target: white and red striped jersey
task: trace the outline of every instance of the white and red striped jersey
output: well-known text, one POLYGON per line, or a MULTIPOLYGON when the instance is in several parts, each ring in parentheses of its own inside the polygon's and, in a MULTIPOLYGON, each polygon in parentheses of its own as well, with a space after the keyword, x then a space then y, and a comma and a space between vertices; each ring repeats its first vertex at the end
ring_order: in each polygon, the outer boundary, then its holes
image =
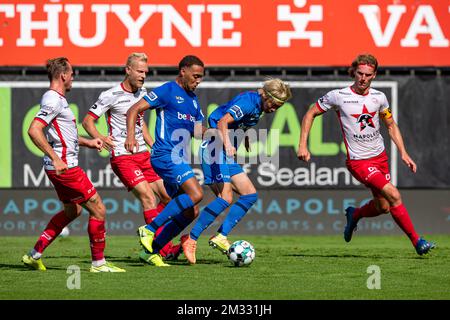
MULTIPOLYGON (((135 93, 126 90, 121 83, 108 90, 102 92, 94 105, 90 108, 89 113, 96 119, 97 119, 106 113, 106 119, 108 127, 108 134, 112 136, 116 146, 111 152, 111 157, 122 155, 130 155, 131 153, 126 150, 124 144, 127 136, 126 115, 127 112, 130 107, 141 99, 147 92, 145 88, 138 89, 135 93)), ((139 144, 139 151, 147 150, 143 135, 143 113, 138 114, 135 130, 135 135, 136 139, 139 144)))
MULTIPOLYGON (((42 97, 40 105, 40 109, 34 119, 46 124, 45 134, 48 142, 55 152, 68 166, 70 168, 78 166, 78 154, 79 150, 78 139, 78 133, 76 123, 76 119, 72 111, 69 107, 67 100, 64 96, 53 90, 48 90, 42 97)), ((45 170, 55 170, 51 159, 46 154, 43 158, 45 170)))
POLYGON ((316 105, 320 110, 325 112, 331 109, 335 110, 338 116, 343 133, 345 145, 347 150, 347 158, 351 160, 368 159, 376 156, 383 152, 385 148, 384 141, 380 131, 380 113, 389 110, 389 105, 386 97, 384 93, 374 89, 371 87, 366 95, 360 95, 353 91, 351 87, 345 87, 347 88, 332 90, 318 100, 316 105))

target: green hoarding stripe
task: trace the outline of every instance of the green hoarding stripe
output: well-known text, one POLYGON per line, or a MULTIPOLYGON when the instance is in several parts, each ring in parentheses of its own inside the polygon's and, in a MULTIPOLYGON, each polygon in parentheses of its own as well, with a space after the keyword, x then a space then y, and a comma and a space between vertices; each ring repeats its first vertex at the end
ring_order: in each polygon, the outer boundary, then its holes
POLYGON ((12 156, 11 133, 11 88, 0 88, 0 156, 0 188, 8 188, 12 187, 12 156))

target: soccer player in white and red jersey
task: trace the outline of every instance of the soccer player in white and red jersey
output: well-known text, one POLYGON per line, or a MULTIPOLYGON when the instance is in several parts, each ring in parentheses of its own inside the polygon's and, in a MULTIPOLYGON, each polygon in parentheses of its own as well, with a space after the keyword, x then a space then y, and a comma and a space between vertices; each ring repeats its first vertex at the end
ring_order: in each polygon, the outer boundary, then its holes
POLYGON ((399 127, 394 120, 385 94, 370 87, 372 81, 376 75, 378 64, 377 59, 369 54, 362 54, 355 59, 349 69, 349 75, 354 79, 354 83, 348 87, 331 91, 319 99, 315 105, 309 109, 302 120, 301 133, 297 155, 299 159, 308 162, 311 156, 307 146, 308 137, 314 118, 330 110, 334 110, 337 114, 343 132, 344 140, 347 151, 347 168, 356 179, 372 190, 373 200, 359 208, 350 207, 346 208, 346 214, 347 224, 344 231, 344 238, 346 242, 350 241, 360 219, 366 217, 373 217, 390 212, 394 220, 408 237, 419 255, 428 253, 435 245, 420 237, 415 230, 407 210, 403 203, 399 190, 390 181, 390 176, 383 138, 380 132, 380 118, 386 126, 390 137, 396 145, 403 161, 414 174, 417 169, 416 164, 407 153, 399 127))
POLYGON ((105 236, 105 218, 106 210, 101 198, 85 173, 78 165, 78 154, 80 146, 101 150, 103 142, 99 139, 86 139, 78 135, 76 119, 68 104, 65 95, 72 88, 73 70, 71 65, 66 56, 47 60, 47 71, 50 82, 49 90, 42 97, 40 110, 30 125, 28 133, 34 143, 44 154, 44 166, 46 174, 54 186, 58 196, 64 205, 64 209, 53 216, 31 251, 22 257, 23 263, 30 268, 43 271, 47 270, 41 258, 43 252, 61 232, 63 228, 80 215, 83 207, 89 212, 88 230, 92 259, 91 272, 126 272, 105 260, 104 253, 106 241, 105 236))
MULTIPOLYGON (((135 128, 136 139, 139 145, 139 152, 132 154, 125 149, 124 143, 127 135, 126 114, 129 108, 148 93, 143 86, 148 70, 148 59, 146 53, 133 53, 128 56, 125 68, 125 77, 123 81, 115 86, 101 93, 98 99, 90 109, 82 124, 91 137, 102 139, 104 148, 110 151, 110 161, 112 169, 122 182, 135 196, 141 203, 146 224, 150 224, 158 214, 171 199, 167 193, 162 180, 153 169, 150 162, 150 154, 147 148, 146 144, 152 147, 153 142, 143 118, 143 113, 139 114, 135 128), (104 136, 99 133, 96 127, 95 123, 105 112, 109 136, 104 136), (160 200, 157 206, 155 192, 160 200)), ((161 251, 161 255, 167 259, 176 259, 181 252, 181 244, 175 245, 169 241, 161 251)), ((141 251, 139 255, 142 261, 147 261, 145 252, 141 251)), ((157 233, 161 232, 162 226, 157 233)))

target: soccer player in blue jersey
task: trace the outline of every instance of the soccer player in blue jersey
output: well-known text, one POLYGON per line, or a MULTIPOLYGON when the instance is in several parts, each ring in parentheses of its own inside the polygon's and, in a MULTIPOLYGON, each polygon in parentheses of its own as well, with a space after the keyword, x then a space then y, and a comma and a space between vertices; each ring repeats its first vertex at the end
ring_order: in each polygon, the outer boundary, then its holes
MULTIPOLYGON (((212 247, 216 248, 226 254, 230 246, 227 236, 257 200, 258 196, 255 187, 240 165, 235 161, 234 157, 244 135, 235 134, 237 129, 241 129, 245 132, 249 128, 256 125, 263 113, 272 113, 281 107, 292 95, 289 85, 279 79, 269 79, 256 91, 249 91, 241 93, 228 102, 220 106, 209 116, 208 121, 210 129, 205 133, 203 142, 200 151, 205 180, 205 184, 209 186, 217 197, 203 209, 195 225, 190 232, 188 242, 195 244, 200 235, 232 202, 234 190, 239 196, 238 200, 231 206, 228 214, 218 230, 217 235, 210 238, 209 243, 212 247)), ((186 257, 191 263, 195 263, 195 245, 188 245, 184 251, 186 257)), ((245 147, 249 152, 249 145, 248 135, 245 135, 245 147)))
MULTIPOLYGON (((135 125, 138 114, 148 109, 155 109, 157 116, 155 141, 152 148, 151 163, 157 174, 164 180, 164 184, 169 195, 172 199, 163 210, 150 224, 139 227, 138 232, 141 244, 149 253, 140 254, 140 259, 158 266, 170 266, 163 262, 159 250, 175 237, 197 217, 199 212, 198 203, 203 199, 203 191, 189 163, 190 143, 192 136, 201 139, 203 132, 202 120, 204 119, 197 97, 194 92, 204 77, 204 64, 197 56, 187 55, 179 62, 179 73, 175 81, 168 82, 154 89, 135 104, 127 112, 127 137, 125 143, 125 148, 132 153, 139 152, 139 145, 135 137, 135 125), (155 238, 155 231, 165 224, 161 233, 155 238)), ((190 243, 182 242, 183 251, 190 243)))

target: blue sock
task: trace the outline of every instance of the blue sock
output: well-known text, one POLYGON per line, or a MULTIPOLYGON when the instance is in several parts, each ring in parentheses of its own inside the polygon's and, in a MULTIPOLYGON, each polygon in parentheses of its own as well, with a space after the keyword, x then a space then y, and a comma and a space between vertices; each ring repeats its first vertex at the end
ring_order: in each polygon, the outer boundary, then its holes
POLYGON ((225 236, 227 236, 240 220, 244 217, 247 212, 256 202, 258 198, 258 193, 253 193, 255 194, 251 194, 240 196, 237 202, 232 205, 227 216, 218 231, 220 233, 225 236))
POLYGON ((154 240, 152 245, 153 249, 153 253, 157 253, 170 241, 174 238, 192 222, 193 220, 184 216, 182 212, 169 221, 163 228, 161 232, 154 240))
POLYGON ((217 218, 215 217, 219 216, 230 204, 226 201, 218 196, 215 200, 210 203, 202 210, 198 219, 196 223, 190 232, 190 236, 193 240, 197 240, 201 233, 210 226, 210 224, 217 218))
POLYGON ((157 229, 168 221, 182 212, 186 209, 194 206, 194 204, 190 198, 187 194, 181 194, 170 201, 166 206, 157 216, 151 223, 146 226, 147 229, 155 233, 157 229))

